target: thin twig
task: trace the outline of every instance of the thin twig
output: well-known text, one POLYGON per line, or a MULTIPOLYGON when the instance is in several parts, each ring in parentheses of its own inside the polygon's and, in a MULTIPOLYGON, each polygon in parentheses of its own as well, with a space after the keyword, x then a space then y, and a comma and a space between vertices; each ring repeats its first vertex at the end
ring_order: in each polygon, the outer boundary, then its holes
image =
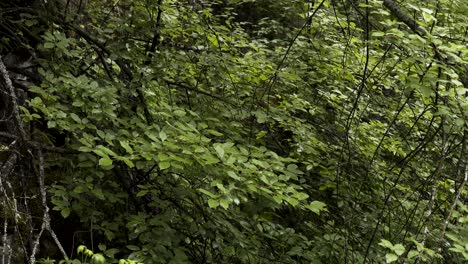
POLYGON ((460 198, 461 194, 461 193, 464 189, 466 183, 468 179, 468 163, 465 167, 464 177, 459 187, 455 196, 455 198, 452 203, 451 207, 447 216, 444 223, 440 237, 440 241, 442 241, 442 240, 445 235, 445 233, 453 213, 455 209, 455 207, 460 198))
MULTIPOLYGON (((7 231, 8 223, 7 218, 8 220, 7 213, 7 207, 3 203, 4 217, 4 227, 2 241, 3 247, 2 258, 2 262, 0 263, 7 263, 5 260, 6 254, 7 256, 8 251, 10 251, 9 245, 7 245, 7 231)), ((7 203, 7 197, 4 198, 6 199, 2 202, 7 203)))

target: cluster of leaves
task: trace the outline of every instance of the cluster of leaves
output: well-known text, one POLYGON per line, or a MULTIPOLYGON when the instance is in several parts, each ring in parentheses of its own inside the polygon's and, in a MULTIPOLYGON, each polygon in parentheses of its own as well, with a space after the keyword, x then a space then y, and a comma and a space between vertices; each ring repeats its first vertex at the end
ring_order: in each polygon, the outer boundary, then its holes
POLYGON ((66 155, 48 155, 49 190, 55 210, 67 219, 75 217, 93 235, 84 242, 99 245, 103 257, 115 263, 122 257, 145 263, 356 263, 371 260, 390 263, 398 260, 410 263, 448 260, 456 262, 467 258, 466 200, 468 121, 466 23, 468 8, 462 1, 406 1, 405 8, 390 0, 348 1, 189 1, 97 1, 89 0, 85 6, 51 18, 40 47, 42 83, 29 88, 32 95, 23 111, 23 120, 35 125, 46 124, 45 141, 56 147, 50 131, 64 138, 63 147, 72 151, 66 155))
MULTIPOLYGON (((80 259, 66 260, 62 260, 58 263, 63 264, 84 264, 88 263, 93 264, 102 264, 106 263, 106 259, 103 255, 99 253, 95 253, 83 245, 81 245, 77 247, 77 253, 80 257, 80 259)), ((117 264, 142 264, 140 263, 132 260, 124 259, 120 259, 117 264)), ((55 260, 48 258, 46 259, 42 259, 38 261, 38 263, 45 264, 51 264, 55 263, 55 260)))

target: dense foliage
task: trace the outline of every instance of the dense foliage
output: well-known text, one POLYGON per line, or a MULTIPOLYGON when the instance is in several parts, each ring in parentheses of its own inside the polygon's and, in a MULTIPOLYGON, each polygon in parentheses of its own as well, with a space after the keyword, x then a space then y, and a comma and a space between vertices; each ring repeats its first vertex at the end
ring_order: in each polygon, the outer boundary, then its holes
POLYGON ((53 259, 67 263, 351 263, 459 263, 468 260, 468 189, 465 185, 468 177, 468 47, 468 6, 464 0, 392 1, 232 0, 216 1, 136 0, 0 1, 1 62, 0 67, 0 163, 1 219, 4 224, 2 240, 2 263, 53 263, 53 259))

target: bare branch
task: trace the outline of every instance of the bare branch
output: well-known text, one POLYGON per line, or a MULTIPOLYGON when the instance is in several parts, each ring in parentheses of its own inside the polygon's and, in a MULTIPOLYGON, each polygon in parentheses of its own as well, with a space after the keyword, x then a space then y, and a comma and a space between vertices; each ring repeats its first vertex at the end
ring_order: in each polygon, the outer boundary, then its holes
MULTIPOLYGON (((48 146, 35 141, 27 141, 26 144, 30 146, 35 148, 39 148, 45 150, 49 152, 61 153, 66 154, 76 154, 80 153, 79 151, 58 147, 52 146, 48 146)), ((19 138, 18 136, 5 132, 0 132, 0 136, 6 138, 18 140, 19 138)))
POLYGON ((0 188, 1 186, 1 180, 8 175, 9 175, 16 163, 17 159, 17 155, 16 153, 12 153, 7 160, 8 161, 5 161, 3 165, 0 169, 0 188))
POLYGON ((26 141, 26 134, 22 126, 22 121, 19 114, 19 108, 17 102, 18 100, 13 86, 7 70, 3 62, 2 57, 1 55, 0 58, 0 72, 5 82, 6 86, 7 90, 8 89, 12 104, 12 110, 14 115, 14 119, 19 130, 22 141, 26 141))
POLYGON ((41 229, 35 240, 34 240, 32 252, 30 257, 29 260, 30 263, 33 264, 35 263, 35 259, 36 255, 38 252, 38 248, 40 240, 40 239, 45 228, 45 222, 43 222, 41 226, 41 229))
POLYGON ((395 0, 383 0, 383 5, 390 10, 393 15, 397 17, 400 21, 404 23, 416 33, 420 35, 426 35, 427 31, 423 28, 418 25, 414 19, 413 19, 405 12, 399 7, 396 5, 398 4, 393 1, 395 0))
POLYGON ((44 157, 41 149, 37 149, 38 159, 39 159, 38 170, 37 174, 39 183, 39 188, 41 196, 42 204, 44 211, 44 213, 42 221, 41 230, 38 235, 34 242, 33 249, 30 259, 30 263, 35 263, 35 256, 37 253, 37 248, 39 244, 41 236, 45 228, 51 235, 58 248, 64 257, 64 258, 68 260, 68 257, 63 247, 57 237, 55 233, 51 227, 50 222, 49 208, 47 204, 47 195, 44 181, 45 177, 44 170, 44 157))
MULTIPOLYGON (((7 242, 7 231, 8 223, 7 219, 8 219, 7 215, 7 211, 8 210, 4 209, 4 227, 2 239, 2 244, 3 249, 2 256, 2 262, 0 263, 10 263, 6 261, 5 260, 5 259, 7 255, 11 250, 11 249, 7 242)), ((4 203, 8 202, 7 201, 5 198, 4 203)), ((6 205, 2 204, 4 208, 6 207, 4 206, 6 205)))

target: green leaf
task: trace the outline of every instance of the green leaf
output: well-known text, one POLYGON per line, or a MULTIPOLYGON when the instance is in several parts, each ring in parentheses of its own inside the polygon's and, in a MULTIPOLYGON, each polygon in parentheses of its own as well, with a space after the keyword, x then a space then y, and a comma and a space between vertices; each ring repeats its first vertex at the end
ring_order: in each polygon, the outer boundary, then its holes
POLYGON ((219 206, 219 204, 218 200, 210 199, 209 198, 208 203, 209 207, 211 208, 215 208, 219 206))
POLYGON ((99 165, 104 167, 111 166, 113 162, 112 161, 110 158, 106 157, 102 158, 99 161, 99 165))
POLYGON ((389 253, 385 255, 386 261, 386 263, 390 263, 394 262, 398 260, 398 256, 394 254, 390 253, 389 253))
POLYGON ((218 40, 216 36, 214 35, 206 35, 207 39, 212 43, 215 48, 217 47, 219 43, 218 44, 218 40))
POLYGON ((274 201, 278 204, 281 204, 283 201, 283 197, 279 195, 275 195, 277 196, 273 196, 274 201))
POLYGON ((133 149, 132 149, 127 141, 119 141, 120 145, 125 149, 127 153, 131 154, 133 153, 133 149))
POLYGON ((221 159, 222 159, 224 155, 224 151, 223 146, 219 144, 215 144, 214 147, 217 153, 221 159))
POLYGON ((320 215, 321 210, 322 211, 326 211, 326 204, 322 202, 318 201, 314 201, 304 207, 306 208, 318 215, 320 215))
POLYGON ((92 250, 88 249, 86 249, 83 253, 83 255, 87 256, 88 257, 94 256, 92 255, 94 254, 92 250))
POLYGON ((216 195, 206 190, 199 188, 201 189, 197 189, 198 191, 212 198, 216 198, 219 196, 217 195, 216 195))
POLYGON ((423 96, 426 97, 430 97, 433 93, 433 92, 432 88, 424 85, 421 85, 420 88, 420 90, 423 96))
POLYGON ((102 264, 106 263, 105 257, 101 254, 97 253, 99 254, 94 254, 92 258, 92 263, 98 264, 102 264))
POLYGON ((126 247, 131 250, 134 251, 138 251, 141 249, 137 246, 133 245, 127 245, 126 247))
POLYGON ((227 173, 229 177, 230 177, 236 180, 240 181, 242 179, 233 171, 228 171, 227 173))
POLYGON ((30 113, 28 109, 22 106, 19 106, 19 110, 20 108, 24 114, 29 115, 30 115, 30 113))
POLYGON ((407 256, 408 259, 411 259, 419 255, 420 253, 416 250, 410 250, 407 256))
POLYGON ((405 251, 405 247, 401 244, 397 244, 393 246, 393 251, 399 256, 401 256, 405 251))
POLYGON ((375 31, 377 32, 373 32, 372 35, 374 37, 380 37, 385 35, 385 33, 380 31, 375 31))
POLYGON ((78 117, 79 116, 74 113, 71 113, 70 116, 74 121, 80 124, 81 124, 81 119, 78 117))
POLYGON ((96 189, 92 189, 91 191, 97 198, 101 200, 105 200, 105 197, 101 189, 99 188, 94 188, 96 189))
POLYGON ((380 245, 385 248, 392 249, 393 251, 393 245, 390 241, 383 239, 382 238, 379 244, 380 245))
POLYGON ((77 247, 77 253, 78 255, 84 252, 87 248, 86 246, 82 245, 81 245, 77 247))
POLYGON ((214 130, 209 129, 205 131, 215 136, 219 136, 217 137, 223 136, 223 134, 219 132, 214 130))
POLYGON ((198 147, 193 151, 197 153, 201 153, 205 152, 205 149, 203 147, 198 147))
POLYGON ((141 197, 146 195, 149 191, 147 190, 143 190, 139 191, 136 195, 136 197, 141 197))
POLYGON ((63 218, 67 218, 70 214, 70 210, 67 206, 65 209, 64 207, 61 211, 61 214, 63 218))
POLYGON ((45 42, 47 43, 44 43, 43 47, 46 49, 52 49, 54 46, 54 44, 50 42, 45 42))
POLYGON ((170 168, 171 164, 169 161, 163 161, 159 163, 159 167, 162 171, 163 170, 170 168))
POLYGON ((223 199, 221 199, 219 203, 220 203, 220 204, 224 209, 228 209, 229 207, 229 202, 227 200, 223 199))
POLYGON ((102 151, 100 150, 95 149, 91 151, 95 152, 94 153, 101 157, 108 158, 108 155, 102 151))
POLYGON ((100 151, 108 155, 115 156, 113 157, 119 156, 116 153, 106 147, 102 145, 98 145, 97 147, 96 145, 96 150, 99 151, 100 151))
POLYGON ((172 113, 175 113, 173 114, 179 117, 182 117, 186 115, 186 112, 183 110, 176 110, 172 113))
POLYGON ((135 167, 134 162, 129 159, 124 157, 120 157, 120 161, 121 160, 130 168, 131 168, 135 167))
POLYGON ((157 156, 160 162, 161 161, 165 161, 169 160, 170 157, 167 155, 163 153, 159 153, 157 156))
POLYGON ((299 200, 304 200, 308 198, 309 196, 308 194, 301 192, 299 192, 293 195, 293 196, 299 200))
POLYGON ((206 160, 204 165, 208 165, 213 164, 220 162, 221 161, 214 156, 209 154, 205 154, 201 157, 206 160))
POLYGON ((298 200, 294 198, 290 197, 286 197, 285 200, 287 202, 293 206, 297 206, 298 204, 298 200))
POLYGON ((162 139, 160 140, 164 142, 167 138, 167 134, 163 131, 160 131, 159 134, 159 138, 162 139))

